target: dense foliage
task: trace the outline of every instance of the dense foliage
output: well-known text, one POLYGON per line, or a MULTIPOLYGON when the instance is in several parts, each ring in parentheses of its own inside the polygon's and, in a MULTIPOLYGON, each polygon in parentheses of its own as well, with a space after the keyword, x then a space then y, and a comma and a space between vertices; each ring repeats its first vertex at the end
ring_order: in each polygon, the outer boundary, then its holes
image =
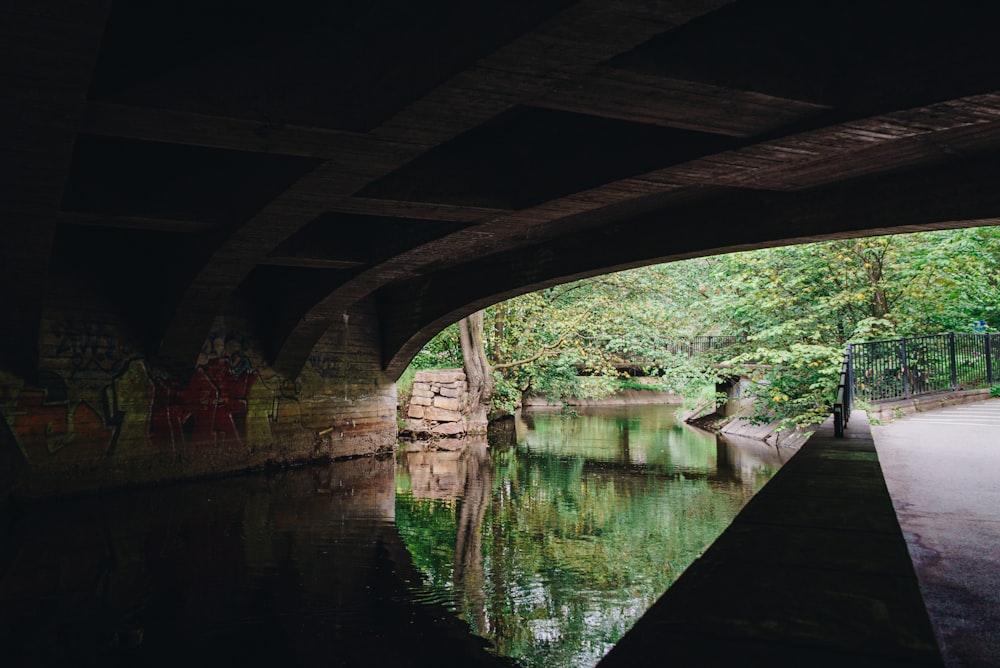
MULTIPOLYGON (((551 398, 611 391, 624 362, 638 362, 670 388, 692 395, 713 381, 711 362, 719 361, 670 352, 670 344, 686 337, 710 334, 739 334, 747 344, 724 355, 737 363, 757 363, 759 419, 779 419, 786 425, 809 424, 826 415, 846 342, 970 330, 974 321, 984 321, 992 331, 1000 328, 1000 227, 977 228, 833 241, 729 254, 648 267, 559 286, 502 302, 486 311, 486 348, 496 377, 495 406, 509 410, 524 392, 544 393, 551 398), (579 373, 596 373, 606 380, 581 384, 579 373)), ((451 327, 428 344, 413 363, 418 367, 462 365, 456 329, 451 327)))

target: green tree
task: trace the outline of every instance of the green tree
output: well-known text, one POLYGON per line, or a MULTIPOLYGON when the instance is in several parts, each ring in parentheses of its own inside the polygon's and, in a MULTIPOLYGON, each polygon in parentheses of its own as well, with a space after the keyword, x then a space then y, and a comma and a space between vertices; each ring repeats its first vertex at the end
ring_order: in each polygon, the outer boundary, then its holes
MULTIPOLYGON (((671 342, 705 334, 740 334, 748 344, 730 351, 731 362, 745 364, 757 361, 759 420, 778 418, 789 426, 819 419, 828 411, 846 342, 970 330, 973 322, 983 319, 993 330, 1000 328, 1000 227, 976 228, 832 241, 736 253, 642 268, 562 285, 501 302, 483 311, 482 341, 484 354, 493 375, 493 411, 509 412, 524 393, 544 393, 554 400, 568 395, 593 396, 612 390, 622 364, 641 361, 647 372, 661 377, 663 385, 688 394, 712 382, 715 372, 711 365, 720 358, 691 358, 672 349, 671 342), (581 380, 579 373, 597 374, 597 381, 581 380)), ((457 327, 446 329, 419 354, 414 364, 462 364, 457 327)))

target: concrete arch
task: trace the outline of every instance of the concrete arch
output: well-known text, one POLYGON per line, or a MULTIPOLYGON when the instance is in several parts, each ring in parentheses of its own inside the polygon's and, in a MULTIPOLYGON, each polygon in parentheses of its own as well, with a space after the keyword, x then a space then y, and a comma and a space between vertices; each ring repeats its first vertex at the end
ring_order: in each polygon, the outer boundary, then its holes
MULTIPOLYGON (((599 226, 588 220, 572 233, 439 269, 431 276, 418 277, 383 287, 379 292, 384 367, 390 377, 397 377, 424 343, 444 327, 472 311, 509 297, 566 281, 655 263, 747 249, 839 238, 994 224, 1000 221, 1000 154, 990 154, 963 161, 952 161, 897 173, 877 175, 802 193, 762 192, 745 190, 705 193, 703 198, 637 215, 613 217, 599 226)), ((317 338, 324 328, 317 314, 328 308, 335 318, 341 293, 332 294, 302 322, 312 322, 311 330, 304 327, 294 331, 287 344, 308 348, 309 332, 317 338)))

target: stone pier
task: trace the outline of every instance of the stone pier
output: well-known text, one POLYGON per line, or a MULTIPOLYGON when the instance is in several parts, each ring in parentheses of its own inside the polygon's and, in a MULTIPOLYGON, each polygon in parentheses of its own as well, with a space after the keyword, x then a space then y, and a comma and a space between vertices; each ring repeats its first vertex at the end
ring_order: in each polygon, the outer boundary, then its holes
POLYGON ((416 373, 414 380, 410 401, 406 412, 407 418, 405 425, 401 430, 401 435, 422 438, 461 437, 477 431, 469 422, 467 415, 469 406, 468 385, 464 371, 459 369, 421 371, 416 373))

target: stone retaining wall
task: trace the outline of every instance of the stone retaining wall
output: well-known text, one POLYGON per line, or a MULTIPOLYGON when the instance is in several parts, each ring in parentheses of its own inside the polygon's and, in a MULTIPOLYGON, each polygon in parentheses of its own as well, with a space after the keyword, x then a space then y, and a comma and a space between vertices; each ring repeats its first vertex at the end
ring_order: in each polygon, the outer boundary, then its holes
POLYGON ((421 371, 416 373, 409 403, 406 412, 407 418, 400 432, 402 436, 425 438, 442 437, 462 437, 469 431, 468 421, 466 415, 468 408, 468 386, 465 373, 460 369, 421 371))

